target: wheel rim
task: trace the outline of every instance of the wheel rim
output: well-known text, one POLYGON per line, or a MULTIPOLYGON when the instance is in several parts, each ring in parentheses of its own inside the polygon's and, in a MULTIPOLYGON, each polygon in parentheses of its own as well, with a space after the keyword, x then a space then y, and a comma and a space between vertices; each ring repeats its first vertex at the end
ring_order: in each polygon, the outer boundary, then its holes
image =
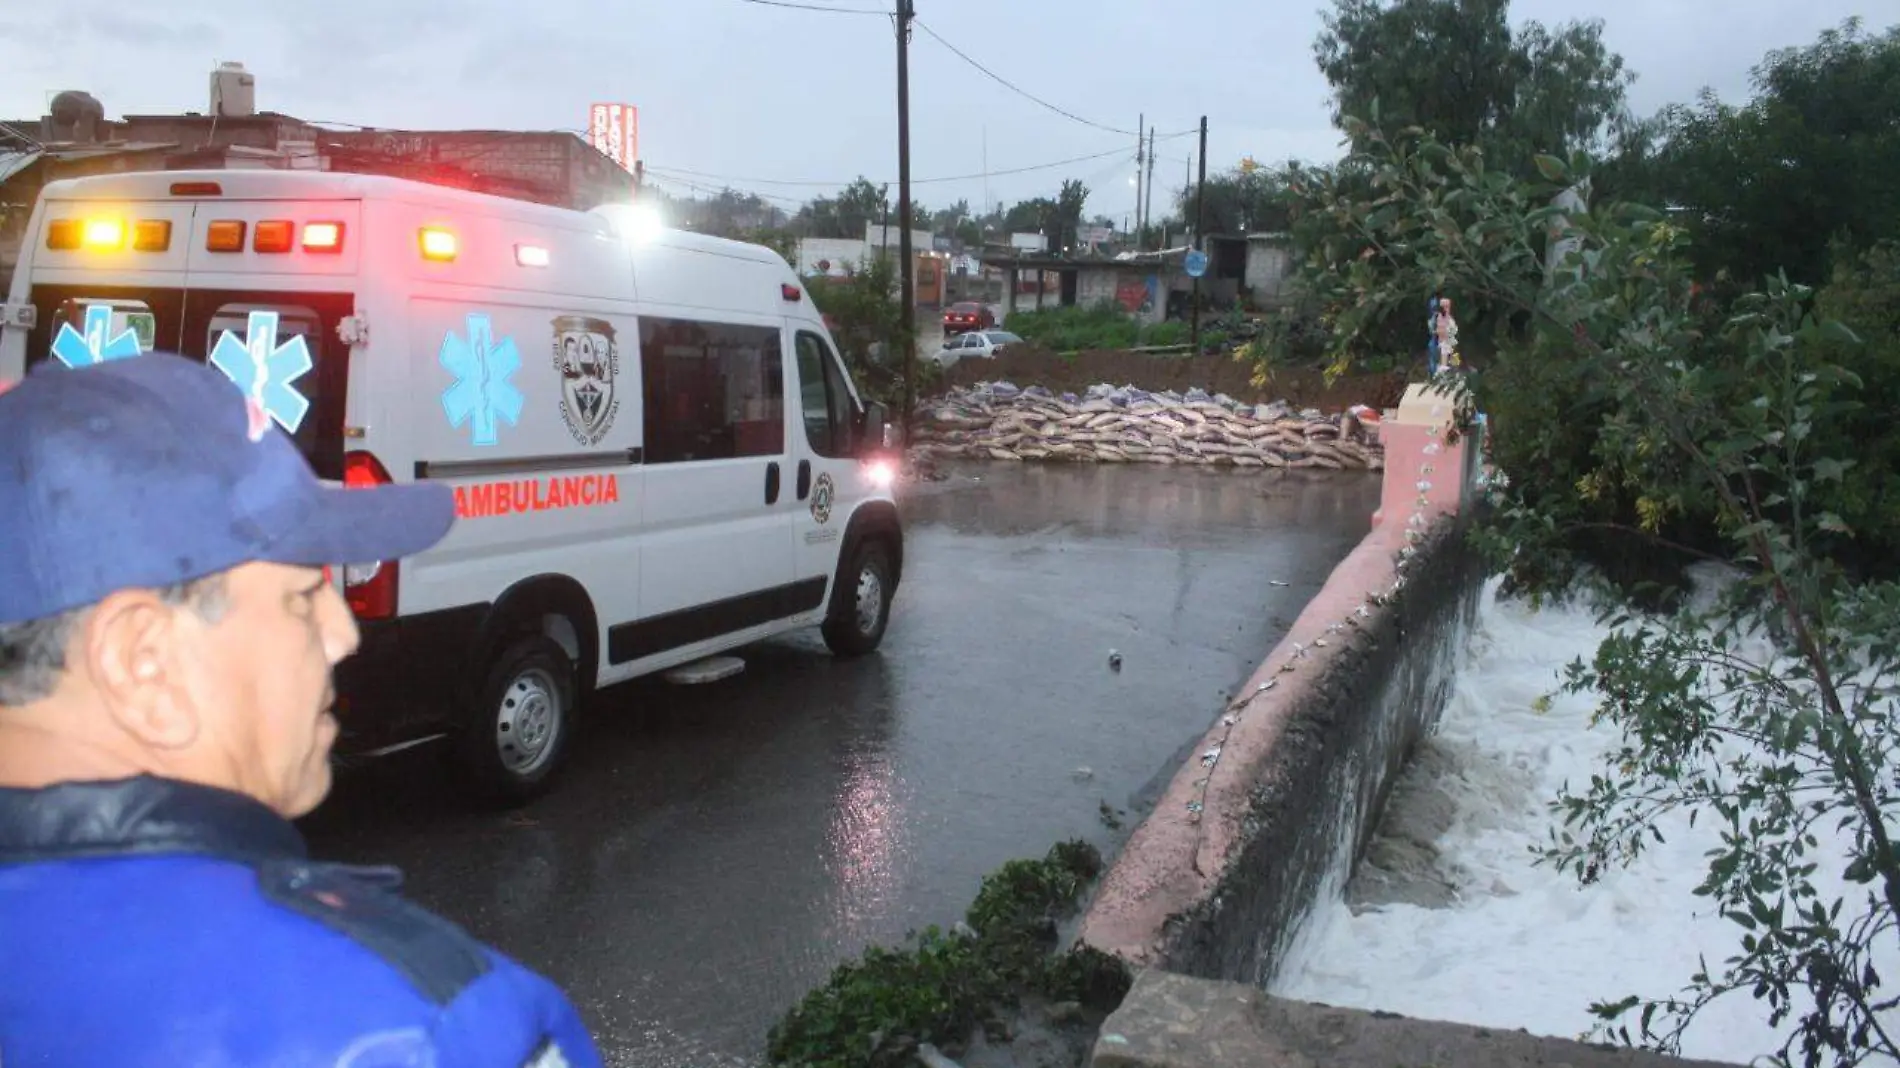
POLYGON ((564 712, 556 683, 549 673, 540 669, 532 669, 517 676, 503 693, 498 711, 495 733, 500 759, 507 771, 519 775, 532 774, 546 763, 553 750, 553 743, 561 728, 564 712))
POLYGON ((856 604, 857 625, 860 632, 867 635, 875 631, 882 613, 883 605, 883 595, 881 578, 875 567, 865 566, 858 577, 856 604))

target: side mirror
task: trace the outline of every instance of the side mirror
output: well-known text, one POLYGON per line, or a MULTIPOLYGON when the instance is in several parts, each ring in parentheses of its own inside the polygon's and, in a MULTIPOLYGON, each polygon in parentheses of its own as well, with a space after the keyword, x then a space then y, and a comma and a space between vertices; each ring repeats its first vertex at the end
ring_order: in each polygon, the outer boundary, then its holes
POLYGON ((866 452, 882 448, 889 448, 892 444, 892 429, 888 422, 888 409, 882 402, 871 401, 866 403, 862 417, 862 432, 859 439, 860 450, 866 452))

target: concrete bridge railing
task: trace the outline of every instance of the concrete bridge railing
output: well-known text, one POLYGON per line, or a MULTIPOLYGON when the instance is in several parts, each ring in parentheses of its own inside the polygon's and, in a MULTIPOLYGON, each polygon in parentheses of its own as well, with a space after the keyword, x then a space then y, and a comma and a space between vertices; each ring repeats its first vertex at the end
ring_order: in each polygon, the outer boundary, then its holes
POLYGON ((1560 1040, 1280 1001, 1263 992, 1284 960, 1302 920, 1322 895, 1339 892, 1375 829, 1389 791, 1417 743, 1435 726, 1446 705, 1461 648, 1475 622, 1484 569, 1465 537, 1477 496, 1483 424, 1468 435, 1450 434, 1452 398, 1416 384, 1379 423, 1386 464, 1381 505, 1364 540, 1337 568, 1180 770, 1109 870, 1082 921, 1080 940, 1142 969, 1134 990, 1101 1031, 1092 1062, 1099 1068, 1221 1068, 1340 1065, 1638 1064, 1645 1058, 1560 1040))

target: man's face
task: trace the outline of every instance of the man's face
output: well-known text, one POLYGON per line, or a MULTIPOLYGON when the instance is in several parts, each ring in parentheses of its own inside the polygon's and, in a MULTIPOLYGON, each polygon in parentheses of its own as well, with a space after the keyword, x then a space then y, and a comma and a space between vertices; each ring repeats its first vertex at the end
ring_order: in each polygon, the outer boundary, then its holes
POLYGON ((319 569, 251 562, 227 573, 224 612, 206 620, 188 609, 178 610, 179 652, 198 723, 200 755, 240 789, 292 819, 319 805, 331 786, 330 752, 338 730, 333 714, 332 666, 356 650, 359 635, 353 618, 340 594, 319 569))

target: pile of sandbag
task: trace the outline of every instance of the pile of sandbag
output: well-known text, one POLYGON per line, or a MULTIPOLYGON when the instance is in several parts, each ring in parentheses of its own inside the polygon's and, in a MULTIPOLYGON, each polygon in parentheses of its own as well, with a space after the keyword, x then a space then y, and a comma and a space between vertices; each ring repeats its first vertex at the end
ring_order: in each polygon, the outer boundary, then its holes
POLYGON ((1383 452, 1357 419, 1349 415, 1325 416, 1313 409, 1297 412, 1283 402, 1253 406, 1201 391, 1152 393, 1132 387, 1094 386, 1083 396, 997 382, 956 390, 921 407, 912 450, 915 455, 1014 461, 1204 464, 1227 466, 1381 470, 1383 452))

